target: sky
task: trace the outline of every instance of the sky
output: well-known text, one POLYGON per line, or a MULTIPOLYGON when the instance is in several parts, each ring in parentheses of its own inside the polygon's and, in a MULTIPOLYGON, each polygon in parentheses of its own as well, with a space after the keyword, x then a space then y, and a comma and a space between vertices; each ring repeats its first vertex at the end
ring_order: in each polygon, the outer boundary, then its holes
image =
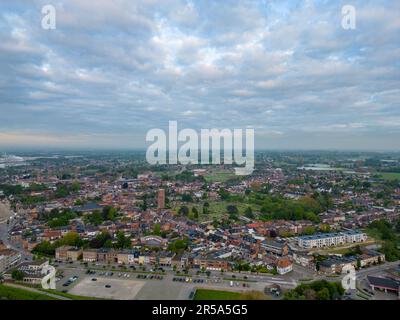
POLYGON ((142 148, 148 145, 145 140, 146 132, 153 128, 167 128, 169 120, 177 120, 179 129, 222 128, 254 128, 256 149, 400 150, 400 1, 394 0, 301 0, 225 1, 145 0, 64 0, 0 1, 0 148, 21 147, 56 148, 142 148), (42 29, 42 6, 52 4, 56 10, 56 30, 42 29), (347 31, 342 26, 342 8, 346 4, 356 8, 356 29, 347 31))

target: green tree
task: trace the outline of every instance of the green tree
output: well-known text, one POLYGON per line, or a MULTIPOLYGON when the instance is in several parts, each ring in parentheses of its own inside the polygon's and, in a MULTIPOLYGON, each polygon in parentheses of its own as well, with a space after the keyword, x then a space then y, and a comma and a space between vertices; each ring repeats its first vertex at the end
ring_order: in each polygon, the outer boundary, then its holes
POLYGON ((322 289, 316 293, 316 296, 317 300, 330 300, 330 295, 329 290, 328 288, 324 288, 322 289))
POLYGON ((184 216, 188 216, 189 214, 189 208, 186 206, 182 206, 181 208, 180 206, 179 212, 178 210, 179 215, 184 216))
POLYGON ((245 209, 245 213, 244 211, 246 217, 250 219, 253 219, 254 217, 253 211, 251 207, 249 206, 245 209))
POLYGON ((12 275, 11 275, 13 280, 18 281, 23 281, 24 277, 24 273, 22 271, 18 270, 14 270, 13 272, 12 270, 12 275))

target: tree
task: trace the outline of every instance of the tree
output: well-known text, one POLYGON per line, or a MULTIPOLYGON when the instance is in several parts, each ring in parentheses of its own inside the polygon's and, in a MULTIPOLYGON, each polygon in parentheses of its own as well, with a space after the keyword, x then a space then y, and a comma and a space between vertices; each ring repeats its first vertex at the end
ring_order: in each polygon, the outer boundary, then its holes
POLYGON ((188 216, 189 212, 189 208, 187 206, 183 206, 179 209, 178 213, 180 213, 178 214, 184 216, 188 216))
POLYGON ((183 194, 182 197, 182 201, 187 202, 193 202, 193 197, 189 194, 183 194))
POLYGON ((226 209, 229 214, 233 214, 236 215, 238 214, 238 210, 236 206, 234 205, 228 205, 226 208, 226 209))
POLYGON ((16 281, 23 281, 24 277, 24 273, 22 271, 18 270, 14 270, 13 272, 12 270, 12 279, 16 281))
POLYGON ((161 227, 159 223, 156 223, 155 225, 154 223, 153 232, 154 235, 158 235, 158 237, 161 233, 161 227))
POLYGON ((116 235, 117 241, 117 245, 116 243, 117 248, 121 249, 125 248, 129 248, 131 245, 131 243, 129 237, 126 237, 123 231, 118 231, 116 235))
POLYGON ((245 209, 245 213, 244 211, 246 217, 250 219, 253 219, 254 217, 254 215, 251 207, 249 206, 245 209))
POLYGON ((330 293, 328 289, 329 288, 324 288, 322 289, 316 293, 316 296, 317 300, 330 300, 330 293))
POLYGON ((305 228, 303 233, 307 235, 313 235, 316 231, 314 227, 312 226, 309 226, 305 227, 305 228))
POLYGON ((117 214, 117 209, 111 206, 107 206, 103 208, 102 212, 102 216, 103 220, 109 220, 113 221, 115 218, 117 214))
POLYGON ((58 184, 56 188, 55 195, 57 198, 63 198, 69 195, 69 191, 66 185, 62 184, 58 184))
POLYGON ((361 260, 358 258, 356 262, 356 268, 359 269, 361 268, 361 260))
POLYGON ((62 240, 63 244, 71 246, 80 246, 81 242, 81 240, 77 232, 68 232, 63 238, 62 240))
POLYGON ((71 186, 71 188, 73 192, 77 192, 79 191, 81 187, 79 182, 78 181, 74 181, 71 186))
POLYGON ((228 200, 230 197, 230 193, 226 190, 222 188, 218 191, 218 193, 222 200, 228 200))
POLYGON ((104 231, 103 231, 90 241, 89 246, 96 249, 101 248, 106 244, 104 243, 108 240, 111 240, 111 236, 108 232, 104 231))

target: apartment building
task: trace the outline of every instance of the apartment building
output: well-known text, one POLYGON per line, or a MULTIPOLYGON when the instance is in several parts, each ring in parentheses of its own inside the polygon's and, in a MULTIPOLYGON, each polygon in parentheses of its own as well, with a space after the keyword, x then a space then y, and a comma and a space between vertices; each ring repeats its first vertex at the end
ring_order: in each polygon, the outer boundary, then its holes
POLYGON ((3 249, 1 250, 0 251, 0 273, 14 266, 20 262, 21 260, 21 255, 18 251, 11 249, 3 249))
POLYGON ((326 247, 342 245, 348 243, 357 243, 366 241, 367 235, 359 231, 349 230, 351 231, 347 231, 335 233, 321 233, 314 235, 307 236, 303 236, 298 238, 298 243, 299 247, 307 249, 326 247))

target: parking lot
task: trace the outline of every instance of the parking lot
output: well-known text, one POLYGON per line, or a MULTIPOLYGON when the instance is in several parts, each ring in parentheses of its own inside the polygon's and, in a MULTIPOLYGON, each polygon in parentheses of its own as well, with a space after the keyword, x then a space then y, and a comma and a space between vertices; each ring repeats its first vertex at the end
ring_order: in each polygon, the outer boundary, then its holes
POLYGON ((90 296, 98 298, 110 299, 123 300, 133 300, 145 284, 145 282, 136 280, 124 279, 120 279, 100 277, 96 278, 90 277, 86 277, 73 287, 69 292, 70 293, 76 295, 86 296, 90 296))
POLYGON ((221 275, 218 276, 214 275, 209 277, 201 276, 193 276, 175 275, 168 273, 161 274, 141 272, 126 270, 89 270, 79 265, 73 265, 69 264, 59 269, 62 275, 57 282, 57 290, 66 292, 77 295, 97 297, 95 298, 130 300, 185 300, 190 299, 190 295, 196 288, 200 288, 220 290, 239 291, 254 290, 263 291, 267 283, 250 280, 245 276, 245 280, 236 278, 233 274, 225 277, 233 279, 222 279, 221 275))

